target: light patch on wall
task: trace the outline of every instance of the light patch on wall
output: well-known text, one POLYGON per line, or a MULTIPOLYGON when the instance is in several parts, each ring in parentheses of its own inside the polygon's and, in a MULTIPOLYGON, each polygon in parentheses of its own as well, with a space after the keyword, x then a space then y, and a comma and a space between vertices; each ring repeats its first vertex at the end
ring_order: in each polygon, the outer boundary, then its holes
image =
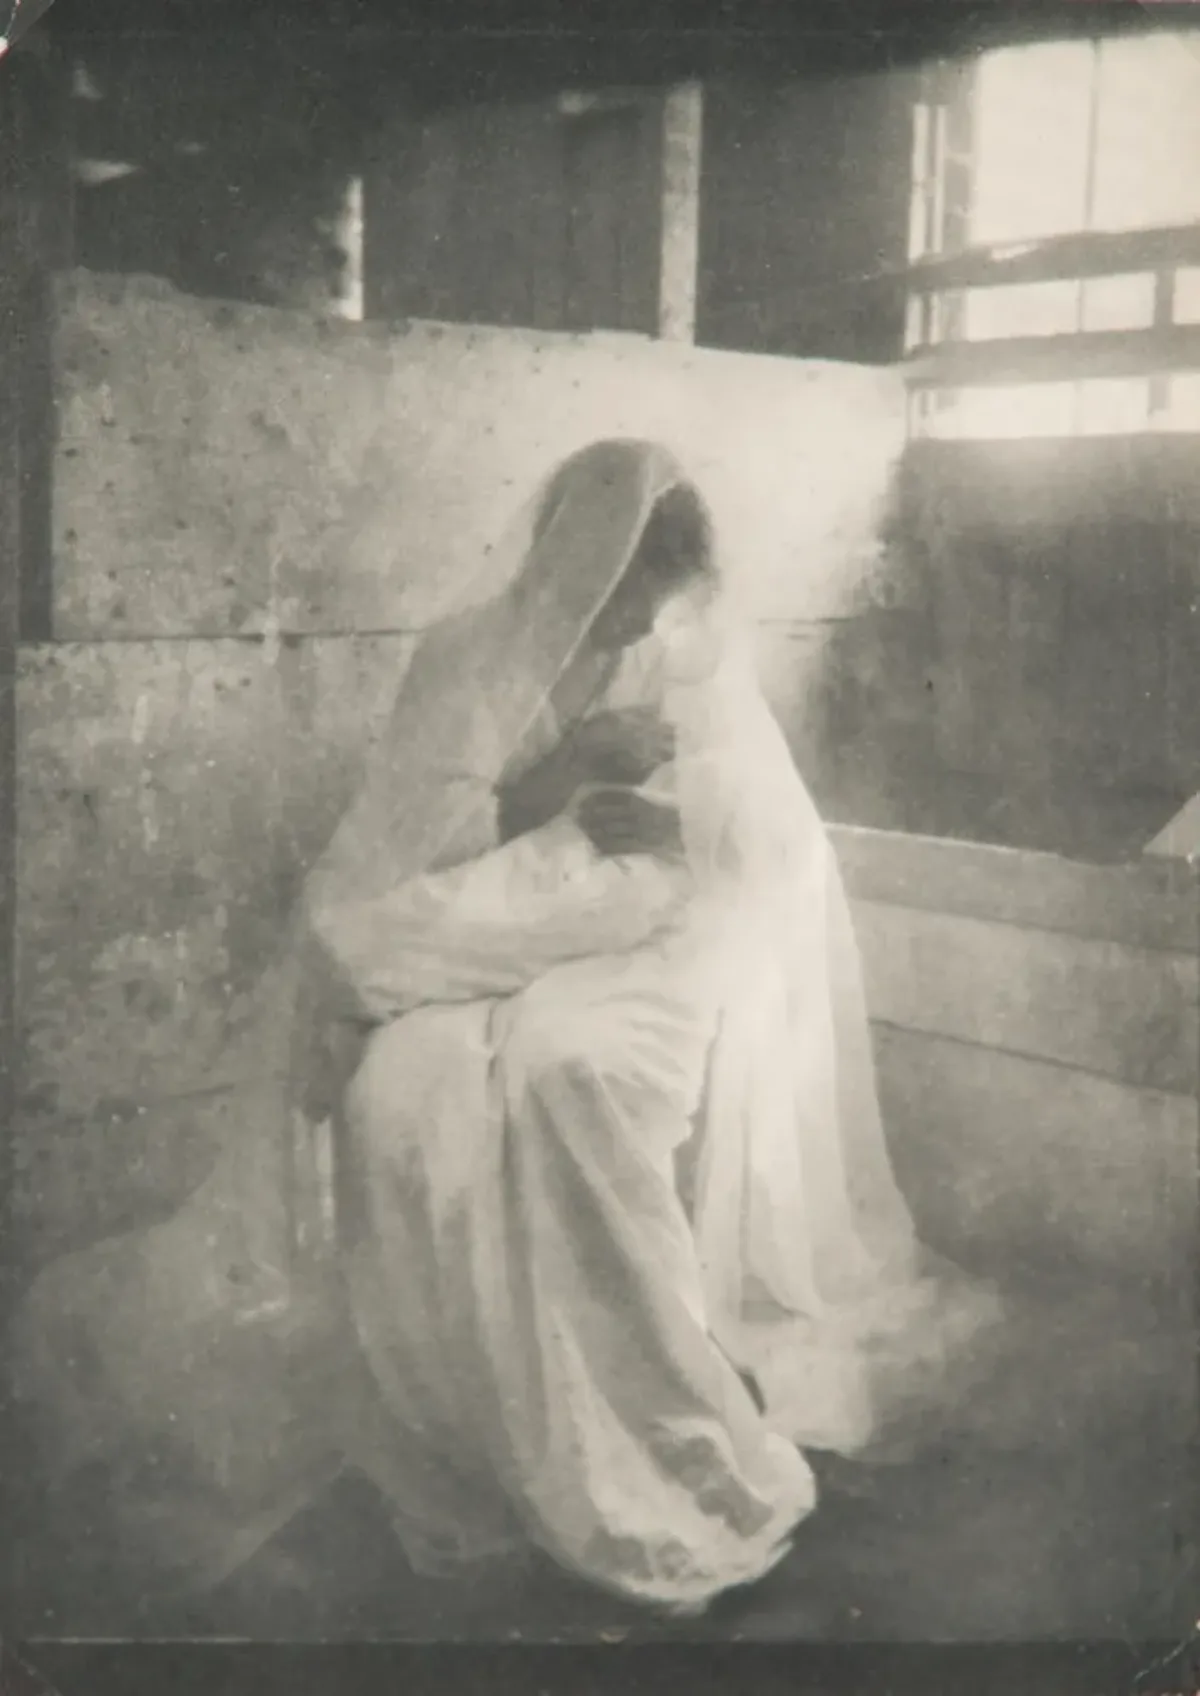
POLYGON ((148 772, 143 772, 139 786, 138 807, 143 845, 147 852, 151 851, 157 843, 160 835, 160 825, 154 780, 148 772))
POLYGON ((73 65, 71 93, 73 98, 90 103, 97 103, 103 100, 104 95, 87 65, 80 60, 73 65))
POLYGON ((348 321, 361 322, 364 316, 364 292, 363 269, 364 235, 363 178, 354 176, 347 185, 335 229, 335 242, 345 258, 333 310, 334 315, 348 321))
POLYGON ((93 159, 79 159, 72 165, 72 173, 76 181, 86 187, 98 187, 143 173, 140 166, 127 162, 93 159))
POLYGON ((138 695, 134 710, 131 727, 131 739, 135 746, 141 746, 146 738, 150 722, 151 705, 149 695, 143 692, 138 695))

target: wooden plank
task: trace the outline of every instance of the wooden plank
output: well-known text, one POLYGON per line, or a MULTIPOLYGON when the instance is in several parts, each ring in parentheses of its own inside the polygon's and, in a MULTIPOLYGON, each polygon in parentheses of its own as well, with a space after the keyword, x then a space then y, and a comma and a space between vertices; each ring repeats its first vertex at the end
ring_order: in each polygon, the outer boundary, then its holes
POLYGON ((1197 1088, 1200 1035, 1196 958, 979 919, 859 902, 853 912, 863 956, 868 1002, 872 1018, 887 1025, 1056 1063, 1135 1087, 1193 1096, 1197 1088))
POLYGON ((907 278, 912 290, 938 290, 1099 276, 1155 270, 1161 267, 1200 264, 1200 226, 1189 224, 1134 232, 1086 232, 1000 246, 970 249, 941 257, 924 259, 907 268, 907 278))
POLYGON ((1200 326, 1180 325, 1172 327, 1125 331, 1083 332, 1068 336, 1010 338, 976 343, 950 343, 916 350, 903 366, 908 383, 915 388, 1004 385, 1105 378, 1200 369, 1200 326))
POLYGON ((564 121, 568 237, 565 327, 576 331, 615 330, 654 335, 658 330, 662 210, 662 122, 660 98, 649 97, 638 105, 588 111, 564 121))
POLYGON ((19 376, 19 483, 20 503, 18 629, 22 640, 48 641, 53 633, 53 479, 56 445, 56 425, 53 390, 53 295, 50 274, 40 265, 25 280, 18 299, 17 311, 20 324, 17 353, 19 376))
POLYGON ((407 637, 312 637, 284 644, 274 656, 266 645, 226 640, 57 643, 22 648, 19 675, 19 1075, 23 1121, 47 1132, 116 1115, 131 1121, 172 1098, 228 1081, 220 1069, 251 1008, 245 996, 269 964, 302 869, 322 850, 348 800, 373 735, 384 725, 415 643, 407 637))
POLYGON ((1200 936, 1200 892, 1194 872, 1179 862, 1146 862, 1117 866, 1085 864, 1046 854, 947 839, 905 835, 835 825, 830 834, 852 899, 985 919, 1012 925, 1178 953, 1196 953, 1200 936))
POLYGON ((1187 1098, 1128 1087, 1065 1068, 928 1035, 880 1029, 875 1041, 882 1103, 897 1174, 924 1237, 934 1247, 990 1275, 1010 1279, 1015 1271, 1051 1270, 1153 1286, 1167 1298, 1187 1286, 1193 1277, 1197 1222, 1196 1104, 1187 1098))
POLYGON ((763 354, 890 363, 902 352, 911 126, 911 83, 899 69, 888 76, 813 77, 791 82, 734 81, 725 73, 706 87, 705 154, 701 194, 700 265, 696 339, 703 344, 763 354))
POLYGON ((662 240, 660 274, 659 333, 662 339, 692 343, 695 338, 698 267, 699 220, 703 130, 703 88, 697 84, 686 84, 668 92, 663 104, 662 240))

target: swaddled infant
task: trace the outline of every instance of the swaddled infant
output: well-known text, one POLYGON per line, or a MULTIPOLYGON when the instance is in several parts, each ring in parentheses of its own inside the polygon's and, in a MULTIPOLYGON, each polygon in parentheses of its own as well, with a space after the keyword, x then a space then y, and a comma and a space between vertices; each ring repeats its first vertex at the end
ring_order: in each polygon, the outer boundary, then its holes
POLYGON ((627 654, 616 677, 588 715, 564 738, 548 729, 540 758, 521 760, 500 791, 499 823, 502 845, 436 878, 463 921, 561 929, 563 945, 576 932, 581 952, 627 950, 676 918, 694 885, 684 852, 678 811, 682 736, 665 682, 663 645, 654 639, 627 654))
MULTIPOLYGON (((721 714, 704 687, 664 688, 662 650, 651 647, 638 667, 626 667, 583 723, 564 739, 548 725, 541 759, 523 760, 499 791, 499 843, 406 883, 381 900, 340 912, 336 945, 372 1015, 390 1018, 416 1005, 513 993, 569 961, 639 955, 643 969, 667 967, 708 980, 729 923, 727 889, 706 902, 695 867, 704 863, 692 825, 709 809, 713 784, 705 752, 721 714), (616 731, 634 731, 625 782, 612 782, 613 762, 586 758, 590 735, 605 718, 616 731)), ((592 751, 606 744, 602 735, 590 739, 592 751)))
POLYGON ((463 920, 504 921, 515 928, 557 921, 565 932, 581 925, 589 929, 588 946, 614 950, 631 947, 675 916, 693 886, 675 824, 675 763, 670 761, 660 765, 642 785, 630 786, 585 780, 572 793, 563 809, 548 821, 516 835, 493 851, 439 878, 447 894, 453 883, 456 910, 463 920), (635 851, 621 851, 621 821, 630 800, 647 802, 662 828, 642 833, 635 851), (596 842, 605 840, 606 828, 613 845, 606 851, 596 842))

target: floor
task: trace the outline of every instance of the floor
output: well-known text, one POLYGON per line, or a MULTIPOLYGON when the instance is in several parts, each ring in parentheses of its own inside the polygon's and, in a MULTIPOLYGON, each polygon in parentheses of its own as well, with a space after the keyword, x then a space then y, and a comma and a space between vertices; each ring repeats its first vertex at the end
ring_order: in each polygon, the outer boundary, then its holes
MULTIPOLYGON (((969 1389, 952 1421, 915 1461, 883 1468, 824 1467, 825 1497, 786 1561, 763 1584, 724 1599, 703 1621, 669 1627, 569 1581, 547 1564, 510 1574, 484 1588, 418 1581, 398 1553, 381 1506, 364 1485, 344 1479, 221 1591, 171 1617, 126 1619, 101 1634, 217 1636, 280 1640, 649 1640, 669 1638, 942 1642, 1165 1639, 1185 1636, 1200 1613, 1200 1581, 1193 1569, 1194 1337, 1183 1323, 1164 1324, 1144 1302, 1107 1292, 1059 1286, 1013 1292, 1007 1323, 972 1365, 969 1389)), ((60 1588, 52 1618, 20 1628, 20 1635, 95 1632, 96 1592, 60 1588)))

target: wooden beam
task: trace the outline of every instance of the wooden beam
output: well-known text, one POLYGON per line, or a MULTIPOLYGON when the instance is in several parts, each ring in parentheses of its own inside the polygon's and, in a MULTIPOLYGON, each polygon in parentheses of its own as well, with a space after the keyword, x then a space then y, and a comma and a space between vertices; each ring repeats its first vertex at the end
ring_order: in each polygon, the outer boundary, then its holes
POLYGON ((1200 223, 1137 231, 1079 233, 1023 243, 972 249, 956 254, 922 260, 907 269, 909 287, 915 292, 1080 278, 1153 270, 1180 265, 1200 265, 1200 223))
MULTIPOLYGON (((20 366, 21 253, 18 239, 22 190, 21 127, 17 100, 0 100, 0 228, 10 236, 4 250, 18 261, 0 266, 0 371, 6 380, 0 380, 0 1238, 7 1240, 8 1213, 13 1198, 16 1156, 11 1139, 15 1122, 17 1047, 15 974, 16 774, 15 669, 20 593, 21 526, 20 521, 20 384, 10 377, 20 366)), ((8 1298, 10 1266, 0 1259, 0 1321, 8 1298)), ((11 64, 1 74, 7 78, 15 73, 11 64)))
POLYGON ((916 350, 901 367, 911 388, 977 387, 1142 376, 1157 373, 1200 369, 1200 325, 1125 331, 1086 332, 1068 336, 1024 337, 973 343, 957 342, 916 350))
POLYGON ((698 273, 700 188, 703 120, 703 89, 693 82, 668 91, 663 106, 662 165, 662 209, 660 263, 659 336, 664 340, 692 343, 695 337, 698 273))
POLYGON ((1143 861, 1118 866, 1083 863, 1040 852, 837 825, 829 830, 851 900, 990 921, 1019 928, 1048 931, 1149 950, 1193 954, 1200 938, 1200 882, 1189 866, 1170 861, 1143 861))

